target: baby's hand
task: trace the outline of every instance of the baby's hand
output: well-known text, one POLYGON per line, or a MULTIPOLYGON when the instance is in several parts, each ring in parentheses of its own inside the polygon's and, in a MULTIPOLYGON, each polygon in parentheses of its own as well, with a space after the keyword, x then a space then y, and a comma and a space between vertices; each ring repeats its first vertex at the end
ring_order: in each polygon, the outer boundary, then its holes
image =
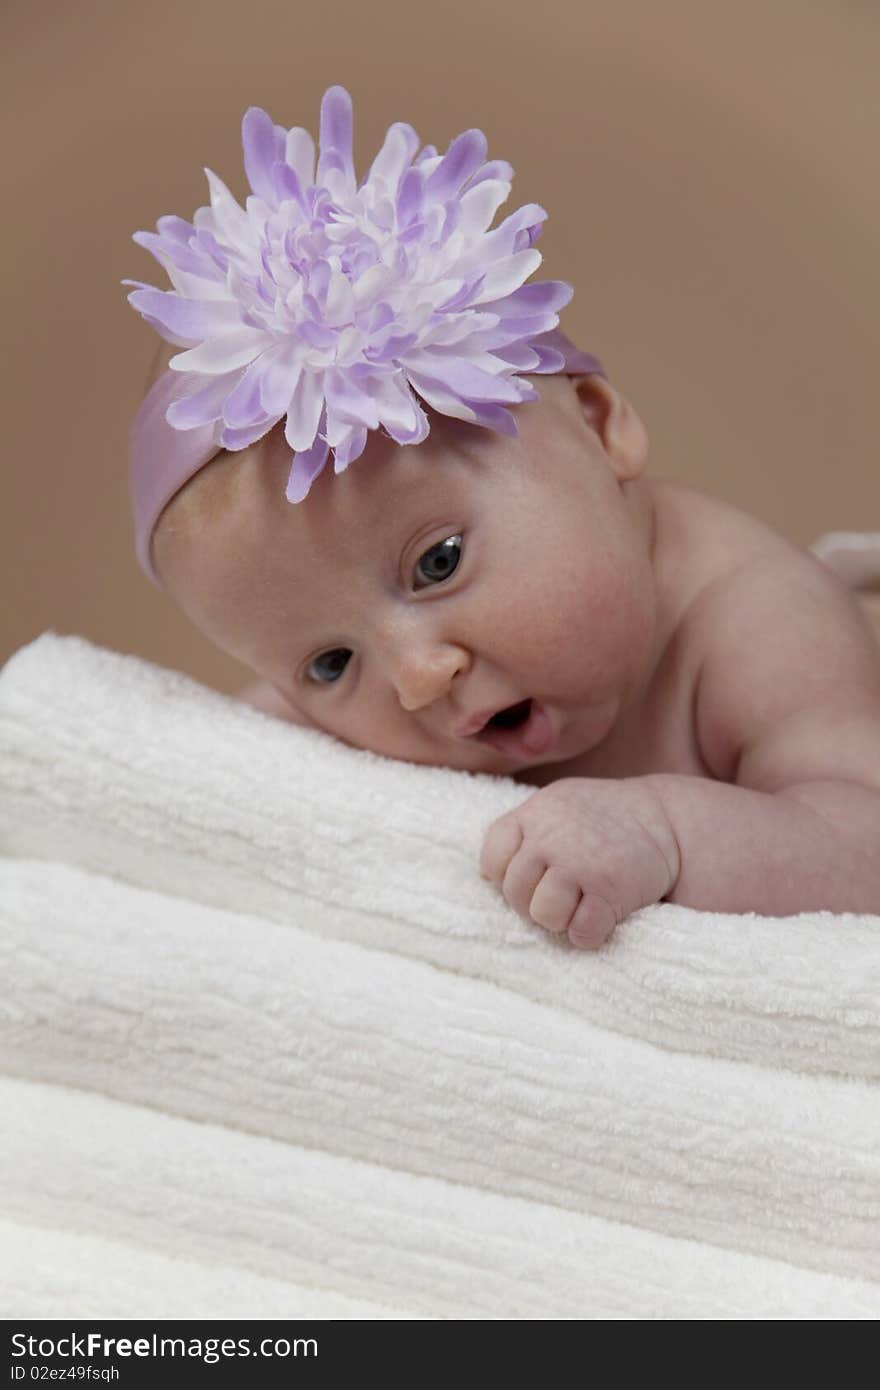
POLYGON ((673 889, 679 874, 679 850, 662 802, 647 777, 617 780, 564 778, 536 791, 524 803, 492 824, 485 837, 480 860, 480 873, 498 886, 507 902, 525 919, 556 933, 565 933, 577 947, 596 949, 608 939, 616 925, 636 909, 657 902, 673 889))

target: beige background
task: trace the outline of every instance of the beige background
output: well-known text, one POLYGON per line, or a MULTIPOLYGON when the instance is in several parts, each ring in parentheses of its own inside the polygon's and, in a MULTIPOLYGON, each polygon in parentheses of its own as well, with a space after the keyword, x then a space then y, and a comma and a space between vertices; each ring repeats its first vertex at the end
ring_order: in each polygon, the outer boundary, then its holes
POLYGON ((469 125, 487 132, 490 157, 508 158, 517 172, 507 212, 530 200, 549 209, 538 278, 567 278, 577 291, 561 322, 581 346, 596 351, 647 420, 655 469, 705 488, 755 512, 803 545, 826 529, 880 529, 880 469, 877 456, 880 203, 878 196, 878 6, 868 0, 615 0, 569 0, 521 6, 506 0, 386 0, 304 5, 292 0, 153 0, 138 6, 107 0, 6 1, 3 29, 2 121, 5 183, 2 557, 3 599, 0 661, 48 627, 181 669, 225 691, 242 684, 243 669, 211 648, 142 576, 134 561, 127 496, 126 436, 157 338, 125 302, 124 276, 168 286, 158 264, 129 238, 167 212, 187 217, 207 201, 206 164, 244 197, 239 121, 248 104, 263 105, 277 123, 317 128, 320 95, 333 81, 346 85, 354 98, 356 166, 363 173, 390 121, 404 119, 440 148, 469 125))

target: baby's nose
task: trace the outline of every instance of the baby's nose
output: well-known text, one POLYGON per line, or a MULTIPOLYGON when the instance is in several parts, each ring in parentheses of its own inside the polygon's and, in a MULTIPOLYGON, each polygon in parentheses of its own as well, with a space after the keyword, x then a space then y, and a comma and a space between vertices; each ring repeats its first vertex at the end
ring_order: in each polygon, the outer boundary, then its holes
POLYGON ((455 645, 444 643, 429 647, 412 647, 401 654, 393 678, 401 705, 408 711, 414 711, 444 696, 457 675, 467 670, 470 664, 470 658, 464 649, 455 645))

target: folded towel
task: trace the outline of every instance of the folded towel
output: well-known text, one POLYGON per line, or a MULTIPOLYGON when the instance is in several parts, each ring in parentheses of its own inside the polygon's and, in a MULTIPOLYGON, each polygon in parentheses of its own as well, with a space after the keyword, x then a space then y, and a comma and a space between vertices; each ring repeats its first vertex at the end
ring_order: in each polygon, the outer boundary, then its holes
POLYGON ((811 546, 813 553, 838 575, 844 583, 856 590, 868 590, 880 588, 880 532, 832 532, 821 535, 811 546))
POLYGON ((0 852, 13 856, 55 859, 170 894, 400 955, 488 981, 614 1032, 676 1051, 747 1060, 763 1066, 877 1079, 880 1074, 878 917, 816 912, 787 919, 705 913, 663 903, 633 915, 599 954, 581 953, 520 919, 478 873, 479 848, 489 824, 532 794, 512 780, 406 764, 347 747, 324 734, 283 724, 168 669, 48 632, 13 656, 0 675, 0 852))
POLYGON ((0 1209, 11 1220, 231 1266, 426 1316, 731 1317, 876 1316, 880 1282, 880 1109, 877 1105, 880 917, 815 913, 787 919, 729 916, 660 905, 634 915, 599 954, 582 954, 522 922, 477 873, 478 850, 488 824, 532 793, 511 781, 394 762, 265 717, 178 674, 50 632, 12 657, 0 678, 0 945, 9 990, 0 1010, 0 1057, 17 1118, 0 1146, 12 1165, 0 1209), (336 1193, 339 1226, 326 1219, 305 1260, 293 1225, 272 1236, 262 1217, 240 1248, 232 1192, 225 1191, 206 1244, 195 1181, 164 1211, 150 1133, 163 1134, 171 1169, 211 1129, 224 1177, 241 1148, 243 1189, 275 1190, 283 1218, 293 1193, 257 1173, 255 1153, 285 1167, 306 1152, 336 1193), (384 1225, 358 1225, 366 1173, 388 1197, 384 1225), (408 1235, 406 1210, 421 1210, 431 1187, 432 1237, 408 1235), (96 1163, 114 1197, 101 1215, 87 1176, 96 1163), (345 1275, 366 1251, 395 1273, 345 1275), (568 1277, 591 1301, 561 1311, 568 1277), (528 1235, 506 1246, 501 1231, 525 1219, 528 1235), (144 1142, 110 1142, 135 1123, 144 1142), (613 1292, 597 1303, 594 1291, 606 1276, 613 1292), (66 1086, 92 1092, 74 1105, 66 1086), (453 1296, 452 1267, 466 1296, 453 1296), (548 1297, 524 1298, 538 1282, 548 1297))
MULTIPOLYGON (((263 1319, 408 1320, 416 1315, 373 1303, 252 1273, 241 1265, 209 1264, 159 1253, 140 1244, 0 1219, 0 1307, 3 1319, 192 1319, 253 1320, 263 1319)), ((850 1290, 830 1280, 830 1301, 845 1311, 850 1290)), ((817 1310, 827 1307, 824 1284, 812 1290, 817 1310)), ((865 1317, 871 1317, 873 1290, 868 1287, 863 1305, 865 1317)), ((105 1221, 111 1214, 114 1227, 121 1223, 121 1213, 103 1206, 105 1221)), ((102 1106, 96 1116, 101 1126, 109 1122, 108 1107, 102 1106)), ((39 1095, 45 1106, 53 1094, 41 1087, 39 1095)), ((76 1180, 82 1183, 86 1174, 77 1171, 76 1180)))
MULTIPOLYGON (((149 1271, 157 1251, 198 1265, 219 1281, 233 1265, 245 1273, 246 1293, 254 1292, 255 1275, 273 1283, 266 1307, 277 1307, 275 1287, 290 1280, 292 1306, 311 1288, 322 1317, 338 1317, 340 1301, 373 1300, 377 1317, 402 1306, 412 1316, 454 1318, 876 1318, 880 1313, 878 1284, 805 1271, 787 1264, 743 1255, 529 1202, 205 1124, 198 1124, 77 1091, 0 1079, 0 1106, 9 1126, 0 1151, 0 1188, 9 1218, 64 1233, 70 1228, 123 1245, 115 1263, 118 1274, 126 1248, 134 1251, 132 1274, 139 1272, 141 1256, 149 1271)), ((186 1267, 169 1273, 179 1300, 177 1316, 190 1316, 186 1267)), ((107 1291, 111 1306, 132 1295, 129 1289, 107 1291)))
POLYGON ((78 1086, 178 1114, 570 1209, 793 1261, 806 1267, 880 1279, 880 1112, 869 1086, 733 1063, 666 1052, 479 981, 380 951, 181 902, 171 911, 167 899, 58 865, 0 861, 5 977, 15 1005, 0 1009, 0 1049, 14 1075, 78 1086))

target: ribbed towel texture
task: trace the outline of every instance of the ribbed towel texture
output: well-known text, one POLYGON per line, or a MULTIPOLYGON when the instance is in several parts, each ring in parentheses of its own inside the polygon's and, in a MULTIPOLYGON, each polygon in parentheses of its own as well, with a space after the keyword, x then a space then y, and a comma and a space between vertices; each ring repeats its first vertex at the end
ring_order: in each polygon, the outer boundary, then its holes
POLYGON ((531 793, 512 781, 394 762, 274 720, 145 661, 49 632, 14 655, 0 674, 0 955, 6 985, 0 1005, 4 1137, 0 1141, 0 1218, 10 1223, 0 1262, 0 1304, 52 1316, 151 1314, 179 1293, 178 1315, 229 1317, 228 1278, 240 1269, 250 1302, 273 1317, 288 1288, 293 1317, 872 1318, 880 1315, 880 917, 816 913, 785 919, 709 914, 663 904, 635 914, 599 954, 579 953, 520 920, 478 874, 479 848, 488 825, 531 793), (109 1260, 105 1309, 96 1277, 95 1242, 109 1260))

